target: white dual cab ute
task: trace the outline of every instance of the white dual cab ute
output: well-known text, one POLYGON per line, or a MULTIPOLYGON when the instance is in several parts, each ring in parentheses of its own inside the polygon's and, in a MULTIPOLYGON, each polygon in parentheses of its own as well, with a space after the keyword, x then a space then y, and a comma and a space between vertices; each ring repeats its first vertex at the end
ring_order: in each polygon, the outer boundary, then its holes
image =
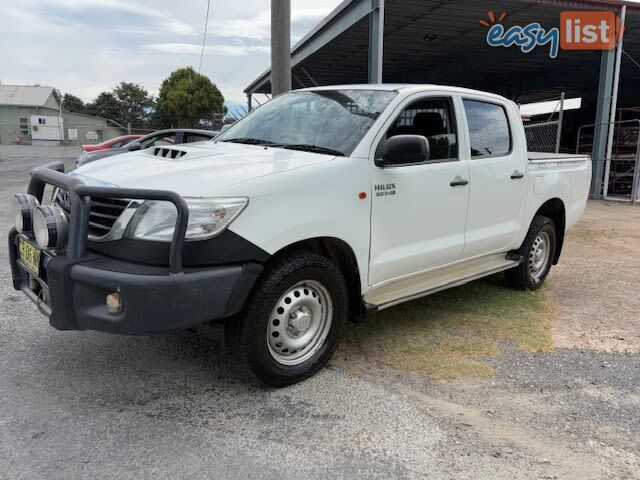
POLYGON ((263 383, 280 386, 300 381, 321 369, 335 350, 347 320, 502 271, 512 287, 537 290, 559 258, 566 230, 577 221, 586 205, 592 164, 587 156, 528 154, 524 130, 517 105, 501 96, 464 89, 424 85, 358 85, 307 89, 283 94, 260 107, 212 141, 196 145, 161 146, 104 159, 65 174, 57 163, 33 171, 27 193, 15 196, 16 227, 8 236, 14 285, 34 301, 56 329, 91 330, 130 334, 154 334, 172 332, 223 318, 235 351, 263 383))

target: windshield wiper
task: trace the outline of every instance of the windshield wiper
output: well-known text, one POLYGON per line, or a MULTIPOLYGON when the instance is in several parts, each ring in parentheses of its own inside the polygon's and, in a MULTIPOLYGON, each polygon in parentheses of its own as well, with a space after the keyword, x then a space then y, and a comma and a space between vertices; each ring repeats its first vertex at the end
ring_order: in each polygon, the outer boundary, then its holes
POLYGON ((273 142, 261 139, 248 137, 239 137, 241 138, 236 138, 225 140, 221 140, 221 142, 228 142, 245 144, 254 145, 272 145, 275 143, 273 142))
POLYGON ((230 139, 220 141, 223 142, 228 142, 255 145, 263 145, 271 147, 276 147, 294 150, 308 151, 308 152, 325 154, 339 156, 345 156, 344 152, 338 150, 311 144, 278 144, 274 142, 266 140, 250 137, 241 137, 230 139))
POLYGON ((345 156, 344 152, 338 150, 311 144, 282 144, 277 146, 282 148, 294 150, 308 151, 308 152, 325 154, 339 156, 345 156))

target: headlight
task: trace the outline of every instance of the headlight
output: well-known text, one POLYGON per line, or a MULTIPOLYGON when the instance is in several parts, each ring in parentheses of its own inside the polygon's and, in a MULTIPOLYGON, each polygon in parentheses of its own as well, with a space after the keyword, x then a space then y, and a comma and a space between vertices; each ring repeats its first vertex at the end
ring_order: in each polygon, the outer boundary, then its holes
POLYGON ((33 229, 36 241, 41 248, 46 249, 50 248, 59 249, 66 245, 67 241, 69 228, 67 216, 63 210, 56 206, 47 205, 35 208, 33 216, 33 229))
POLYGON ((12 202, 11 211, 13 218, 14 216, 15 227, 18 232, 27 232, 32 230, 33 225, 32 221, 34 209, 39 206, 39 202, 35 196, 28 194, 18 194, 14 196, 14 201, 12 202))
MULTIPOLYGON (((248 198, 185 198, 189 208, 189 216, 185 239, 189 241, 203 240, 215 237, 225 230, 232 221, 238 216, 248 203, 248 198)), ((161 201, 146 201, 138 208, 130 221, 125 235, 130 238, 148 240, 171 242, 176 223, 177 213, 175 206, 169 202, 161 201)))

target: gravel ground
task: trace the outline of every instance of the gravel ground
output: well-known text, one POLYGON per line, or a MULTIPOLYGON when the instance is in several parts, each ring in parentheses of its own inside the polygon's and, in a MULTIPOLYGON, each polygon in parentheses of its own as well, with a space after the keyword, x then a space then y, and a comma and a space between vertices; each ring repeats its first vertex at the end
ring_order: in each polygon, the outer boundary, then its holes
MULTIPOLYGON (((11 288, 6 246, 0 243, 0 479, 158 478, 291 478, 570 479, 640 479, 640 355, 635 345, 638 333, 637 282, 631 275, 638 263, 626 263, 632 249, 638 252, 638 236, 592 235, 592 229, 628 228, 627 216, 640 211, 592 203, 584 220, 570 237, 562 264, 552 271, 550 289, 559 314, 555 334, 559 348, 550 353, 528 354, 503 344, 503 354, 490 360, 496 377, 442 382, 414 374, 385 370, 339 356, 324 372, 301 384, 282 390, 263 389, 238 381, 223 345, 222 329, 215 327, 164 337, 123 337, 91 332, 56 332, 25 298, 11 288), (620 272, 613 267, 625 269, 614 298, 602 285, 620 272), (623 349, 609 341, 613 336, 625 337, 623 349), (619 253, 606 245, 625 246, 619 253), (603 248, 595 256, 590 248, 603 248)), ((22 146, 0 151, 0 200, 5 206, 14 193, 23 189, 29 169, 43 161, 41 151, 22 146)), ((11 223, 6 209, 0 211, 0 234, 5 235, 11 223)))

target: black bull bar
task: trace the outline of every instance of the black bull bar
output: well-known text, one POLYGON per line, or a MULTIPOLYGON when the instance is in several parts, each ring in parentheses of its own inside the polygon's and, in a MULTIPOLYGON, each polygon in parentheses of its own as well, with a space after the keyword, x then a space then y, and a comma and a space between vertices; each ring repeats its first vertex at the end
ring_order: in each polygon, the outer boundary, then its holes
POLYGON ((42 203, 45 188, 47 184, 69 191, 71 207, 68 244, 66 250, 66 256, 72 259, 78 259, 84 257, 87 253, 87 246, 91 197, 104 198, 165 201, 172 203, 176 208, 177 212, 176 224, 170 246, 169 257, 169 273, 174 274, 183 273, 183 249, 189 214, 188 206, 183 197, 173 191, 128 188, 89 186, 81 178, 68 175, 64 173, 64 164, 60 162, 52 162, 41 167, 34 169, 28 187, 28 193, 35 196, 42 203))

